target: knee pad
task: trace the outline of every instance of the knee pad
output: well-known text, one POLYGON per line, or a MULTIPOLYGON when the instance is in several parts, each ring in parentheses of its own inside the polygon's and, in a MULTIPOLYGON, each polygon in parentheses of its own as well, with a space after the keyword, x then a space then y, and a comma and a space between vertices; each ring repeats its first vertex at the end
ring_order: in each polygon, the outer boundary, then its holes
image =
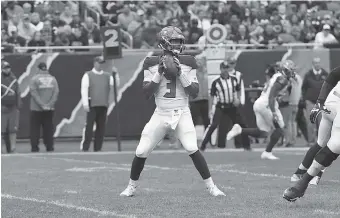
POLYGON ((333 153, 327 146, 323 148, 322 148, 317 154, 315 158, 316 161, 320 164, 325 167, 329 167, 332 163, 332 162, 338 158, 339 154, 333 153))
POLYGON ((150 139, 147 137, 142 137, 140 143, 138 145, 135 153, 137 157, 142 158, 147 158, 151 151, 152 150, 148 148, 152 147, 150 145, 150 139))

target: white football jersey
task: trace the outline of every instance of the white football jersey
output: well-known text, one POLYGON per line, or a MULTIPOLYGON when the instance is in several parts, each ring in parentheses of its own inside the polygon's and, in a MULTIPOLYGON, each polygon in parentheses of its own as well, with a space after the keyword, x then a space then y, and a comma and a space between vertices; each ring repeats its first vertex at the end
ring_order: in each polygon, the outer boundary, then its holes
MULTIPOLYGON (((172 80, 168 80, 163 75, 158 88, 154 95, 155 97, 155 101, 157 108, 166 110, 169 109, 174 109, 188 107, 189 105, 189 97, 179 79, 179 78, 172 80)), ((187 55, 183 55, 178 57, 182 65, 180 65, 182 73, 186 75, 188 79, 192 82, 198 83, 196 72, 197 67, 195 57, 187 55)), ((148 57, 144 62, 144 82, 150 82, 155 74, 158 73, 159 64, 158 66, 159 56, 154 56, 152 57, 148 57)))

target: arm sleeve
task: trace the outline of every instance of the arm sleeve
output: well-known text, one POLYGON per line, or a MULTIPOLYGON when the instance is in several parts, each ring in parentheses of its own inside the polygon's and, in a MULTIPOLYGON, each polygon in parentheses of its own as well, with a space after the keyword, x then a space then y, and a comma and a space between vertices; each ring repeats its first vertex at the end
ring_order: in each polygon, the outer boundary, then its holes
POLYGON ((114 84, 113 76, 110 76, 110 86, 113 86, 114 84))
POLYGON ((211 86, 210 95, 212 96, 216 96, 217 91, 216 86, 216 81, 214 81, 211 86))
POLYGON ((59 88, 57 80, 54 78, 53 83, 54 81, 54 90, 53 95, 49 104, 47 105, 51 107, 54 106, 54 105, 56 102, 58 98, 59 94, 59 88))
POLYGON ((244 82, 242 77, 240 77, 240 101, 241 105, 244 105, 245 103, 245 93, 244 82))
POLYGON ((81 81, 81 96, 82 104, 85 105, 89 105, 88 93, 89 85, 89 78, 87 73, 85 73, 81 81))
POLYGON ((120 79, 119 74, 117 71, 115 74, 116 86, 119 87, 120 85, 120 79))

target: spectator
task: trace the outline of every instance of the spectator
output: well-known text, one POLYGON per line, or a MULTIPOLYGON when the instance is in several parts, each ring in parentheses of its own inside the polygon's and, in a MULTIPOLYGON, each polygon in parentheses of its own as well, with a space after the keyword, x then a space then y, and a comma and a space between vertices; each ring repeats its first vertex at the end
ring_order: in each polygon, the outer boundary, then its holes
POLYGON ((18 35, 18 32, 17 27, 13 26, 12 27, 9 31, 11 32, 11 36, 6 40, 7 42, 15 47, 22 47, 26 46, 26 42, 25 38, 22 37, 18 35))
MULTIPOLYGON (((73 32, 70 37, 70 45, 73 46, 87 46, 89 45, 89 41, 87 32, 84 29, 83 32, 81 28, 74 28, 72 32, 73 32)), ((78 50, 78 49, 75 51, 87 51, 85 50, 78 50)))
POLYGON ((10 37, 11 35, 11 33, 10 28, 17 27, 18 27, 21 21, 20 17, 16 15, 13 15, 11 19, 9 20, 8 25, 8 33, 10 37))
POLYGON ((29 3, 24 3, 23 6, 23 13, 28 15, 31 16, 32 10, 32 5, 29 3))
POLYGON ((133 38, 133 48, 140 48, 142 45, 142 35, 145 27, 144 18, 144 11, 140 9, 137 10, 137 15, 138 15, 137 19, 132 21, 129 25, 127 30, 131 35, 133 38))
POLYGON ((6 10, 7 17, 8 19, 12 19, 13 16, 17 16, 17 17, 21 18, 24 13, 24 12, 21 6, 18 5, 17 2, 13 1, 8 1, 7 6, 5 10, 6 10))
POLYGON ((173 17, 181 17, 184 13, 182 9, 178 3, 177 1, 172 1, 168 4, 170 4, 169 8, 172 12, 173 17))
POLYGON ((128 26, 131 22, 137 18, 137 14, 134 12, 130 10, 129 5, 125 4, 122 10, 122 13, 118 15, 118 22, 124 30, 127 30, 128 26))
POLYGON ((148 24, 144 30, 142 34, 142 46, 141 48, 145 49, 156 48, 158 44, 158 40, 157 35, 160 30, 161 29, 157 26, 156 21, 155 19, 150 19, 150 20, 148 24))
POLYGON ((70 7, 69 6, 65 6, 64 9, 65 10, 61 13, 60 18, 60 20, 64 21, 65 23, 69 25, 72 21, 73 19, 72 15, 72 11, 70 7))
POLYGON ((340 22, 338 22, 335 26, 333 32, 333 34, 337 41, 340 42, 340 22))
POLYGON ((53 40, 53 33, 51 21, 47 20, 46 20, 43 25, 43 27, 41 31, 41 38, 45 41, 47 46, 51 45, 53 41, 52 38, 53 40))
POLYGON ((33 35, 36 30, 35 31, 35 27, 30 21, 30 17, 29 19, 28 15, 24 15, 23 21, 19 23, 18 28, 18 34, 22 37, 26 39, 26 41, 28 41, 32 39, 33 35))
POLYGON ((199 15, 197 14, 201 11, 207 11, 209 6, 208 5, 204 5, 201 1, 197 0, 195 0, 193 4, 189 5, 187 9, 190 14, 195 15, 199 15))
POLYGON ((233 40, 235 43, 240 44, 251 44, 251 39, 247 30, 246 26, 242 24, 243 25, 239 25, 238 33, 235 36, 233 40))
POLYGON ((261 44, 268 44, 266 45, 274 44, 276 41, 277 36, 276 35, 274 31, 273 30, 273 25, 269 24, 268 23, 265 27, 264 33, 263 36, 263 42, 262 40, 261 44))
POLYGON ((329 44, 333 44, 338 42, 332 33, 330 33, 331 29, 331 27, 327 24, 326 23, 323 27, 322 31, 317 33, 315 37, 315 44, 314 48, 319 48, 324 46, 322 45, 329 44))
POLYGON ((70 28, 77 28, 81 26, 81 20, 79 14, 77 12, 73 12, 72 17, 72 21, 68 24, 72 27, 70 28))
POLYGON ((156 15, 157 17, 157 13, 160 13, 158 12, 157 11, 160 10, 164 16, 166 20, 166 21, 175 16, 172 14, 172 10, 169 8, 167 6, 165 1, 157 1, 156 4, 157 6, 156 15))
POLYGON ((168 25, 168 21, 166 16, 161 9, 157 9, 155 14, 157 26, 161 28, 163 28, 167 26, 168 25))
POLYGON ((35 31, 41 31, 43 29, 44 23, 40 21, 40 17, 38 13, 34 12, 33 14, 32 12, 31 19, 31 23, 33 24, 35 31))
MULTIPOLYGON (((41 32, 39 31, 35 31, 37 32, 34 32, 32 40, 29 41, 27 45, 29 47, 41 47, 46 46, 46 45, 45 41, 41 38, 41 32)), ((30 53, 33 52, 46 52, 46 50, 42 49, 30 49, 26 52, 30 53)))
POLYGON ((309 43, 309 42, 313 41, 316 35, 316 30, 314 26, 313 26, 311 21, 306 19, 304 22, 303 28, 301 32, 301 41, 305 43, 309 43))
POLYGON ((52 28, 55 30, 66 25, 65 21, 61 20, 60 17, 60 11, 55 11, 52 19, 52 28))
POLYGON ((89 44, 91 45, 95 43, 100 43, 101 41, 100 31, 97 26, 94 22, 93 18, 89 17, 88 16, 85 20, 83 27, 87 34, 88 43, 86 44, 89 45, 89 44))
POLYGON ((203 36, 203 30, 200 28, 198 28, 198 20, 194 19, 191 22, 191 27, 189 33, 188 40, 188 44, 196 44, 201 36, 203 36))
POLYGON ((7 42, 7 41, 9 37, 6 30, 4 29, 2 29, 1 40, 1 45, 2 49, 1 51, 5 53, 12 53, 14 49, 14 46, 11 44, 7 42))

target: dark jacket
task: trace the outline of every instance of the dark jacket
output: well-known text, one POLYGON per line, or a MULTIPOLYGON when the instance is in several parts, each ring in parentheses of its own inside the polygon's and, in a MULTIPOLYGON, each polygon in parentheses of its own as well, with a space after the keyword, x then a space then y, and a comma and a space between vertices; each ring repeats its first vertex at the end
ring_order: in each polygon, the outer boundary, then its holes
POLYGON ((304 100, 308 100, 312 102, 312 103, 316 103, 317 99, 323 83, 326 78, 327 78, 328 74, 324 69, 321 69, 321 73, 319 75, 315 75, 315 74, 313 71, 313 69, 311 69, 305 75, 302 87, 302 96, 304 100))
POLYGON ((12 73, 8 75, 9 76, 2 74, 1 77, 1 104, 2 112, 5 112, 10 110, 13 108, 20 108, 21 104, 21 100, 20 93, 19 85, 17 81, 17 79, 13 73, 12 73))

